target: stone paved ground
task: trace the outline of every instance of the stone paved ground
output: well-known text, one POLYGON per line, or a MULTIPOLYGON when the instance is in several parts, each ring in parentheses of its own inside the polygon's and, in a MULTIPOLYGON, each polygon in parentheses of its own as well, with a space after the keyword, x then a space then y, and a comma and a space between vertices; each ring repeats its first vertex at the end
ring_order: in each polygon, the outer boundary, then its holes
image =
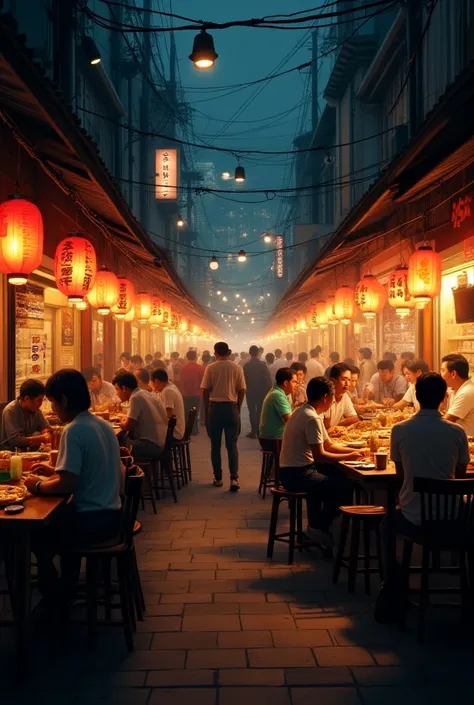
MULTIPOLYGON (((459 611, 448 612, 447 619, 430 615, 427 642, 423 647, 417 645, 411 617, 406 633, 400 634, 396 628, 376 625, 372 617, 372 604, 359 587, 354 597, 347 594, 344 574, 338 587, 331 585, 331 564, 318 555, 304 556, 290 569, 286 564, 286 552, 277 548, 272 562, 265 559, 270 500, 262 501, 256 493, 260 459, 256 441, 240 439, 242 491, 236 495, 212 487, 207 438, 202 434, 192 444, 194 477, 192 485, 182 491, 177 506, 167 500, 160 503, 158 516, 142 513, 144 532, 138 540, 139 563, 148 605, 146 621, 139 623, 135 653, 127 655, 120 629, 105 628, 93 653, 87 651, 83 630, 75 628, 65 643, 59 643, 44 625, 38 628, 34 643, 32 681, 11 689, 16 703, 36 703, 84 705, 264 705, 400 705, 436 705, 472 694, 472 636, 459 630, 459 611)), ((13 646, 9 630, 0 633, 0 670, 5 697, 9 691, 13 646)))

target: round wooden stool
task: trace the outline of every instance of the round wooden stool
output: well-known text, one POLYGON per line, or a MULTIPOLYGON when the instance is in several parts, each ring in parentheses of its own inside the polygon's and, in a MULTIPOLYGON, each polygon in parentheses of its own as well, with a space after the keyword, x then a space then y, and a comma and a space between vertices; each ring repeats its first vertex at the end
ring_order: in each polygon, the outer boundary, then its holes
POLYGON ((304 549, 316 546, 316 542, 311 540, 303 531, 303 500, 307 498, 307 493, 303 492, 289 492, 282 488, 271 488, 270 491, 273 497, 267 552, 269 558, 273 557, 274 546, 275 540, 289 545, 288 556, 288 565, 292 565, 294 558, 294 551, 296 547, 300 552, 304 549), (278 520, 279 508, 282 501, 288 502, 290 516, 289 519, 289 531, 276 534, 278 520))

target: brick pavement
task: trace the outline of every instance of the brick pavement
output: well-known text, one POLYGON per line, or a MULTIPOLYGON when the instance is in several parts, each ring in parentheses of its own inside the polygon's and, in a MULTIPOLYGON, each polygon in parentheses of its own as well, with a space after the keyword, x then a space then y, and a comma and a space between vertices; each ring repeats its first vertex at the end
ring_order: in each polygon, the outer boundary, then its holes
MULTIPOLYGON (((146 620, 138 625, 135 654, 126 654, 121 629, 103 629, 95 652, 87 652, 84 629, 77 627, 62 645, 42 627, 35 636, 32 681, 13 688, 16 703, 28 703, 33 696, 36 703, 84 705, 241 705, 347 705, 438 704, 473 691, 469 666, 472 659, 472 641, 458 629, 459 612, 444 620, 429 615, 427 645, 418 647, 411 621, 404 635, 393 627, 379 626, 373 621, 371 600, 364 595, 360 584, 355 595, 347 595, 344 573, 337 588, 331 583, 331 563, 316 554, 297 555, 297 563, 288 568, 284 547, 276 547, 273 562, 265 559, 270 500, 262 501, 256 493, 260 459, 256 441, 241 438, 241 491, 237 495, 211 486, 208 440, 201 434, 192 444, 194 482, 180 493, 177 506, 166 500, 160 502, 158 517, 141 512, 144 530, 136 545, 148 607, 146 620)), ((7 690, 13 653, 10 632, 0 632, 0 671, 7 690)))

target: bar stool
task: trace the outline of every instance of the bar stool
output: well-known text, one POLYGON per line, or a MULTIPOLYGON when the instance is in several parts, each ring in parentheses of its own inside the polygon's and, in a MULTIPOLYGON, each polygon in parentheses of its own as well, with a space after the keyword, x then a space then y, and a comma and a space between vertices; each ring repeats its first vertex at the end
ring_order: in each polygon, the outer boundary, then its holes
POLYGON ((272 559, 274 550, 274 543, 277 541, 288 544, 288 565, 292 565, 294 558, 294 552, 295 548, 301 551, 317 545, 317 542, 311 540, 303 531, 303 499, 306 499, 308 493, 302 492, 291 492, 287 491, 283 488, 274 488, 269 489, 273 497, 267 552, 267 556, 272 559), (290 524, 288 532, 276 533, 280 505, 282 501, 288 502, 289 511, 290 515, 289 520, 290 524))
POLYGON ((173 435, 176 424, 176 417, 171 417, 168 422, 168 426, 165 444, 162 455, 158 458, 144 458, 136 459, 137 465, 142 469, 144 473, 147 492, 142 494, 142 508, 144 508, 144 499, 150 499, 153 509, 154 514, 157 514, 155 498, 160 500, 160 490, 165 491, 170 490, 172 494, 174 502, 178 502, 174 480, 171 448, 174 441, 173 435), (167 479, 168 485, 164 484, 167 479))
POLYGON ((348 571, 348 591, 351 593, 355 591, 356 575, 360 573, 364 574, 366 594, 370 595, 370 575, 377 572, 383 580, 380 525, 385 513, 385 507, 374 505, 350 505, 340 507, 342 514, 342 519, 339 543, 333 570, 333 583, 337 583, 341 567, 345 567, 348 571), (372 557, 370 553, 371 543, 371 532, 375 533, 376 547, 376 555, 372 557), (350 527, 351 529, 351 539, 349 556, 344 556, 346 544, 350 527), (363 536, 363 554, 359 555, 359 548, 361 528, 363 536), (372 568, 370 562, 375 559, 378 563, 378 568, 372 568), (358 569, 358 563, 362 559, 364 563, 362 568, 358 569))
POLYGON ((191 436, 197 414, 197 408, 193 406, 189 413, 184 435, 181 440, 174 440, 172 447, 173 459, 176 474, 178 478, 181 478, 183 485, 192 480, 192 472, 190 450, 190 444, 191 436))
POLYGON ((261 446, 262 458, 261 471, 258 492, 265 500, 267 488, 279 486, 279 458, 281 447, 281 439, 259 437, 259 441, 261 446), (271 477, 272 471, 274 471, 274 478, 271 477))

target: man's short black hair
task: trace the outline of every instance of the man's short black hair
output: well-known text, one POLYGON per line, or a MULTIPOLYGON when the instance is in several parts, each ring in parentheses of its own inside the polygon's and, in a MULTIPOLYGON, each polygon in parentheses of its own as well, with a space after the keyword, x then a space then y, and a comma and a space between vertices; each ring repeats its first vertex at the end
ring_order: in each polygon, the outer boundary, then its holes
POLYGON ((319 354, 320 354, 322 350, 321 346, 317 345, 317 346, 311 349, 310 352, 310 357, 313 358, 317 358, 319 354))
POLYGON ((453 353, 447 355, 442 358, 442 362, 446 362, 446 365, 449 372, 456 371, 459 376, 463 379, 469 379, 469 364, 467 360, 464 356, 460 354, 453 353))
POLYGON ((143 366, 144 362, 143 358, 139 354, 135 354, 130 358, 130 362, 133 364, 140 364, 140 366, 143 366))
POLYGON ((276 357, 280 357, 282 354, 282 350, 278 348, 276 349, 275 350, 275 355, 276 357))
POLYGON ((257 357, 259 353, 259 349, 258 346, 254 345, 251 345, 249 349, 249 355, 252 357, 257 357))
POLYGON ((351 367, 347 364, 343 362, 339 362, 334 365, 330 368, 330 378, 335 379, 339 379, 342 373, 347 371, 351 373, 351 367))
POLYGON ((265 355, 266 362, 271 365, 274 363, 275 357, 273 353, 270 352, 265 355))
POLYGON ((162 355, 162 353, 158 351, 157 350, 154 354, 154 359, 161 359, 162 355))
POLYGON ((429 372, 420 376, 415 383, 415 388, 416 396, 421 408, 434 409, 438 409, 438 408, 444 399, 447 391, 447 385, 441 375, 435 372, 429 372))
POLYGON ((362 357, 364 359, 371 359, 373 354, 371 349, 367 347, 363 347, 359 349, 359 353, 362 357))
POLYGON ((197 354, 195 350, 190 350, 186 353, 186 357, 188 361, 195 361, 197 358, 197 354))
POLYGON ((423 374, 427 374, 430 370, 429 366, 425 360, 419 359, 407 361, 403 366, 409 370, 409 371, 414 373, 419 371, 423 374))
POLYGON ((308 359, 308 354, 305 352, 300 352, 298 355, 298 361, 304 363, 306 363, 308 359))
POLYGON ((82 373, 85 378, 87 382, 90 382, 94 376, 99 377, 97 378, 102 379, 101 371, 97 368, 93 367, 89 367, 82 370, 82 373))
POLYGON ((360 369, 359 367, 355 365, 352 365, 350 366, 351 374, 356 374, 360 376, 360 369))
POLYGON ((306 394, 309 402, 316 402, 323 398, 326 395, 335 395, 334 383, 330 380, 324 377, 314 377, 309 382, 306 388, 306 394))
MULTIPOLYGON (((227 343, 225 342, 217 342, 214 346, 214 351, 216 355, 222 357, 226 357, 230 355, 231 351, 227 343)), ((204 358, 204 352, 203 354, 203 360, 204 358)))
POLYGON ((355 362, 353 358, 349 357, 348 357, 344 359, 343 362, 350 367, 354 366, 355 362))
POLYGON ((307 370, 306 366, 301 362, 297 361, 298 362, 293 362, 290 368, 296 372, 299 371, 303 371, 305 375, 307 371, 307 370))
POLYGON ((53 374, 48 380, 46 384, 46 395, 49 400, 53 400, 60 403, 65 396, 68 410, 80 413, 88 410, 91 404, 91 400, 89 390, 85 378, 78 370, 72 369, 62 369, 53 374))
POLYGON ((131 358, 131 356, 129 352, 122 352, 120 356, 120 359, 124 359, 130 362, 131 358))
POLYGON ((36 398, 39 396, 45 396, 45 385, 39 380, 30 378, 24 381, 21 386, 19 392, 19 398, 24 399, 27 397, 32 398, 36 398))
POLYGON ((150 373, 147 369, 143 368, 139 368, 141 369, 136 370, 135 374, 136 378, 140 380, 143 384, 149 384, 150 380, 150 373))
POLYGON ((384 359, 380 360, 377 364, 377 369, 380 370, 386 370, 393 371, 394 369, 394 363, 392 360, 384 359))
POLYGON ((285 356, 288 361, 293 359, 293 353, 289 351, 285 354, 285 356))
POLYGON ((168 383, 169 380, 167 371, 164 369, 159 368, 152 371, 151 377, 152 381, 159 381, 164 383, 168 383))
POLYGON ((138 383, 135 375, 130 372, 125 372, 117 374, 113 379, 111 384, 127 388, 133 391, 138 388, 138 383))
POLYGON ((390 351, 386 351, 383 355, 383 359, 386 360, 391 361, 395 363, 397 361, 397 357, 396 353, 390 351))
POLYGON ((411 361, 415 359, 415 353, 413 352, 407 351, 401 353, 400 357, 402 360, 411 361))
POLYGON ((208 363, 211 362, 211 358, 212 359, 210 354, 208 351, 204 351, 201 356, 202 362, 208 363))
POLYGON ((284 367, 278 369, 276 373, 275 378, 277 385, 282 385, 286 381, 290 381, 294 378, 296 374, 295 370, 290 368, 284 367))
POLYGON ((149 363, 153 360, 153 356, 150 353, 145 355, 145 362, 149 363))
POLYGON ((329 358, 334 361, 334 364, 338 363, 340 359, 340 354, 336 351, 334 351, 330 353, 329 358))

